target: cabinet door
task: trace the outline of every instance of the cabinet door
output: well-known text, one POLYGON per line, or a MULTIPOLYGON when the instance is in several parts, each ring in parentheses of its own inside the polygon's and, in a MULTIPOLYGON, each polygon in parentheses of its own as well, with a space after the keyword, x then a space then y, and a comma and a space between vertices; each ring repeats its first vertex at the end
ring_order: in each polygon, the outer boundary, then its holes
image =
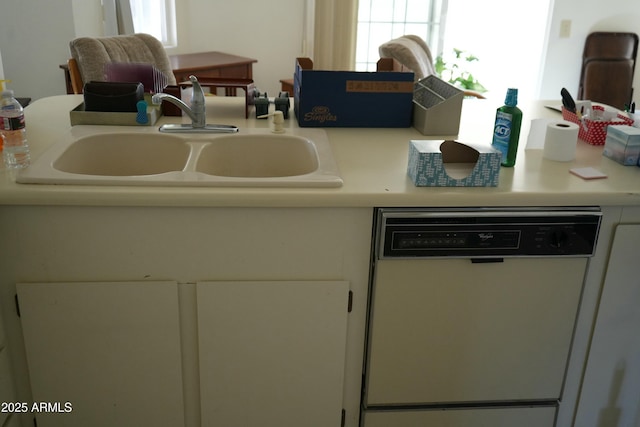
POLYGON ((35 413, 39 427, 54 426, 103 427, 184 425, 182 370, 180 347, 177 284, 173 282, 145 282, 121 283, 33 283, 17 285, 26 351, 34 402, 60 402, 62 411, 35 413), (71 412, 64 412, 67 401, 71 406, 71 412))
POLYGON ((593 425, 602 426, 638 426, 640 421, 639 397, 640 391, 640 335, 637 330, 640 323, 640 282, 638 266, 640 247, 640 224, 623 224, 617 225, 609 259, 582 387, 578 409, 574 425, 579 426, 593 425))
MULTIPOLYGON (((13 381, 10 372, 10 367, 8 357, 8 351, 5 347, 5 341, 4 328, 2 318, 0 315, 0 404, 2 404, 15 401, 13 387, 13 381)), ((0 413, 0 426, 4 426, 4 424, 9 417, 9 412, 2 410, 0 413)))
POLYGON ((197 284, 199 351, 200 355, 202 426, 249 427, 316 426, 339 427, 341 419, 349 285, 345 281, 330 282, 314 281, 310 282, 210 282, 197 284))
POLYGON ((8 350, 4 349, 0 351, 0 405, 3 405, 0 409, 0 426, 4 426, 4 424, 9 417, 11 411, 4 406, 4 403, 15 402, 12 379, 10 373, 8 350))

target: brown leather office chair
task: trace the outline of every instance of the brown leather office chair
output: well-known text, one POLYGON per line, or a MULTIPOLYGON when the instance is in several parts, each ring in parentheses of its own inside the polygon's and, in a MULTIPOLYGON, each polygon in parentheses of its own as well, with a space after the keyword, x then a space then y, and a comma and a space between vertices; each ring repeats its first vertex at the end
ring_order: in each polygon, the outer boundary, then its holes
POLYGON ((578 94, 578 99, 589 100, 606 104, 621 109, 631 104, 633 95, 633 82, 638 45, 638 35, 634 33, 610 32, 595 32, 588 35, 585 42, 578 94))
POLYGON ((82 93, 83 82, 96 81, 105 81, 105 65, 111 62, 146 63, 152 64, 166 76, 169 85, 177 85, 171 66, 169 58, 161 42, 151 35, 145 34, 130 35, 95 38, 83 37, 72 40, 69 45, 72 58, 68 61, 69 72, 73 89, 76 94, 82 93))

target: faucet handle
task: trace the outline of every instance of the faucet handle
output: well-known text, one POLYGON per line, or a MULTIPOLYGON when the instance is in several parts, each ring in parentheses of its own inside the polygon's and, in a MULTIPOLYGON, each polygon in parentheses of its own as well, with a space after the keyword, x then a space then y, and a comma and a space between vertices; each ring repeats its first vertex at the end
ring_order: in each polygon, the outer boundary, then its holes
POLYGON ((198 81, 196 76, 190 74, 189 78, 192 84, 192 108, 195 102, 196 103, 204 105, 205 100, 204 97, 204 92, 201 86, 198 81))
POLYGON ((196 77, 194 75, 190 75, 189 78, 192 84, 191 109, 195 118, 193 121, 193 127, 204 127, 206 122, 205 111, 205 99, 204 92, 196 77))
POLYGON ((202 87, 201 86, 198 81, 197 77, 193 75, 191 75, 190 74, 189 79, 191 82, 194 89, 194 90, 203 91, 202 87))

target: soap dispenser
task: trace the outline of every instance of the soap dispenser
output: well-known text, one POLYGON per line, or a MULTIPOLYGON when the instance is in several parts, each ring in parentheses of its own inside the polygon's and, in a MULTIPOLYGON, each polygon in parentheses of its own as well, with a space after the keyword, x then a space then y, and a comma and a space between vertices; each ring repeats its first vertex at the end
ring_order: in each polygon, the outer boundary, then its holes
POLYGON ((263 115, 256 117, 259 119, 273 117, 273 121, 272 132, 275 133, 285 133, 284 126, 284 116, 282 111, 277 110, 272 113, 263 115))
POLYGON ((278 110, 276 110, 273 114, 273 127, 272 132, 275 133, 284 133, 284 115, 282 111, 278 110))

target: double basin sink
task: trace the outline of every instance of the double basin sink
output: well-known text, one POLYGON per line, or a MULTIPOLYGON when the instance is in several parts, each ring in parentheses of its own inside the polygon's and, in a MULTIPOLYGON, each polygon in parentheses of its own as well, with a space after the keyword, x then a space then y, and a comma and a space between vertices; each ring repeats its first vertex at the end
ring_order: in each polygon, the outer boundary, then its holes
POLYGON ((21 183, 105 185, 198 186, 312 187, 338 187, 343 184, 325 132, 318 129, 289 129, 283 134, 275 134, 266 129, 242 129, 236 134, 166 134, 150 128, 122 131, 102 126, 84 126, 73 128, 17 176, 16 181, 21 183))

